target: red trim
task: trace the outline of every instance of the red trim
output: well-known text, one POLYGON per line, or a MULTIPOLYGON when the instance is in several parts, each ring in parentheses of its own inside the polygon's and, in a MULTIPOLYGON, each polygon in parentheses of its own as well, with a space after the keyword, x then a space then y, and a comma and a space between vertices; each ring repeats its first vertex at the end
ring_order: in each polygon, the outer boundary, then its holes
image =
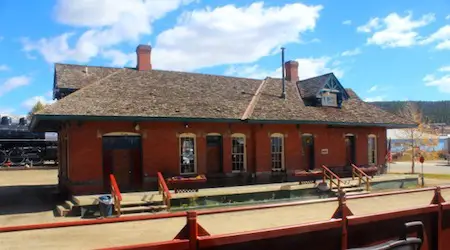
POLYGON ((341 178, 337 176, 337 175, 324 165, 320 166, 326 171, 330 173, 334 178, 338 180, 339 183, 342 182, 341 178))
POLYGON ((150 215, 141 215, 131 216, 112 218, 107 218, 100 220, 83 220, 51 223, 37 224, 24 225, 1 227, 0 229, 0 233, 4 232, 8 232, 30 230, 44 229, 53 228, 68 227, 75 226, 79 226, 92 225, 112 223, 121 222, 126 222, 146 220, 159 219, 169 218, 182 217, 186 216, 186 212, 177 212, 175 213, 170 213, 150 215))
POLYGON ((355 225, 367 223, 393 219, 399 217, 403 217, 432 212, 436 212, 440 209, 438 205, 426 205, 410 209, 398 210, 381 213, 370 214, 366 215, 350 216, 347 218, 349 227, 351 225, 355 225))
POLYGON ((301 234, 315 231, 324 230, 341 227, 341 219, 340 219, 323 222, 317 222, 297 225, 266 229, 256 230, 238 233, 198 237, 199 248, 214 247, 229 244, 233 244, 264 239, 275 238, 283 236, 301 234))
POLYGON ((362 175, 367 178, 370 178, 370 176, 368 176, 365 172, 355 165, 353 164, 351 164, 352 168, 354 169, 362 175))
POLYGON ((123 246, 106 248, 98 249, 101 250, 126 250, 130 249, 137 250, 170 250, 175 249, 180 250, 189 249, 189 241, 187 240, 172 240, 168 241, 158 242, 132 245, 123 246))
POLYGON ((122 201, 122 198, 120 190, 118 186, 115 178, 113 174, 110 174, 110 179, 111 185, 113 188, 113 192, 114 194, 112 195, 117 196, 118 201, 122 201))
POLYGON ((445 210, 450 210, 450 202, 446 202, 441 204, 444 211, 445 210))

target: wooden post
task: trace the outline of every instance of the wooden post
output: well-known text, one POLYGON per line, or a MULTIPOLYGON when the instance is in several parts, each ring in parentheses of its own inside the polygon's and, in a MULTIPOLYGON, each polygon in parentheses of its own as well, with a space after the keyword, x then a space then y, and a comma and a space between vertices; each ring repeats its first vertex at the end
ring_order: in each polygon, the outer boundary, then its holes
POLYGON ((197 217, 197 213, 194 211, 188 211, 186 214, 186 224, 175 237, 174 239, 185 239, 189 240, 189 249, 192 250, 197 250, 198 248, 198 237, 201 236, 208 236, 210 235, 202 226, 198 224, 197 217))
POLYGON ((189 249, 192 250, 196 250, 197 248, 198 227, 197 220, 197 213, 194 211, 188 211, 187 214, 187 224, 189 231, 189 249))
POLYGON ((332 218, 337 219, 342 219, 342 223, 341 242, 341 248, 342 250, 346 250, 348 247, 348 241, 347 222, 348 224, 347 216, 349 216, 353 215, 353 214, 347 206, 346 203, 346 196, 345 191, 344 191, 340 189, 339 190, 338 203, 339 201, 338 207, 334 213, 332 217, 332 218))
POLYGON ((442 247, 442 224, 443 212, 442 203, 445 202, 445 201, 441 194, 441 188, 438 186, 437 186, 434 192, 434 196, 431 202, 431 204, 437 204, 439 208, 438 210, 437 223, 437 250, 441 250, 445 248, 442 247))

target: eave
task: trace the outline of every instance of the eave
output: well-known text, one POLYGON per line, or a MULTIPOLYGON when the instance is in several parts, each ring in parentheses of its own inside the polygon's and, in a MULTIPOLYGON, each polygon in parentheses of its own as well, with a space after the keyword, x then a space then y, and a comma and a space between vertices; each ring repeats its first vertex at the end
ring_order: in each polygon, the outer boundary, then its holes
POLYGON ((372 123, 338 122, 307 120, 277 120, 255 119, 247 119, 217 118, 203 118, 181 117, 153 117, 131 116, 97 116, 75 115, 51 115, 38 114, 34 115, 30 124, 30 129, 33 131, 57 131, 59 126, 62 122, 73 121, 119 121, 142 122, 146 121, 165 122, 203 122, 226 123, 239 123, 262 124, 317 124, 335 126, 342 126, 375 127, 398 128, 413 128, 417 127, 417 124, 406 124, 384 123, 372 123))
POLYGON ((149 121, 162 122, 206 122, 229 123, 237 123, 243 121, 240 119, 214 118, 204 118, 182 117, 154 117, 132 116, 98 116, 76 115, 53 115, 37 114, 33 116, 30 125, 31 130, 41 131, 41 123, 46 123, 51 126, 44 126, 46 130, 50 130, 52 131, 57 130, 56 126, 63 122, 74 121, 118 121, 141 122, 149 121))

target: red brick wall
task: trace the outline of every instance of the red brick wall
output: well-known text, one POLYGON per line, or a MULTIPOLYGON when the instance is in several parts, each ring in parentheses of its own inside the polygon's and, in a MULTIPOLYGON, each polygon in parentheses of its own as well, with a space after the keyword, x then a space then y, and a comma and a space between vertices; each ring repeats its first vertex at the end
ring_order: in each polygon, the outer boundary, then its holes
MULTIPOLYGON (((323 164, 331 166, 345 165, 345 147, 344 134, 349 133, 356 135, 356 164, 367 164, 368 158, 367 148, 368 134, 374 134, 378 136, 377 142, 378 148, 378 164, 384 163, 384 155, 386 148, 386 132, 384 128, 371 127, 349 128, 328 128, 323 125, 295 125, 275 125, 208 123, 189 123, 187 128, 181 123, 146 122, 140 124, 140 132, 143 136, 142 142, 143 156, 143 172, 149 176, 153 176, 159 171, 163 171, 168 174, 179 174, 179 139, 177 135, 184 133, 196 133, 197 159, 197 173, 207 173, 206 164, 206 134, 211 133, 220 133, 223 137, 223 162, 224 172, 231 173, 231 134, 236 133, 246 134, 247 172, 271 172, 270 133, 284 133, 285 170, 303 169, 308 167, 302 165, 302 147, 301 134, 310 133, 314 135, 315 145, 315 166, 318 167, 323 164), (328 149, 328 154, 321 155, 321 149, 328 149)), ((86 182, 101 183, 103 177, 102 162, 102 145, 101 134, 113 132, 135 132, 132 122, 87 122, 80 125, 73 123, 68 127, 69 159, 69 174, 71 182, 86 182)))

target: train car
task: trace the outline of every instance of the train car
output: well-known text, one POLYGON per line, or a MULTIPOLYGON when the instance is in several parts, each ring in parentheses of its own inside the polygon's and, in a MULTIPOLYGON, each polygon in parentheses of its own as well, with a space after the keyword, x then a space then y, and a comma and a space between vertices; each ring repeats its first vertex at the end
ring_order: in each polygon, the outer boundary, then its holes
POLYGON ((18 166, 28 164, 37 165, 42 164, 46 161, 52 161, 56 164, 57 162, 58 138, 56 133, 40 133, 30 132, 27 120, 24 118, 20 118, 17 122, 13 121, 11 117, 3 116, 0 121, 0 166, 7 164, 14 166, 18 166))

